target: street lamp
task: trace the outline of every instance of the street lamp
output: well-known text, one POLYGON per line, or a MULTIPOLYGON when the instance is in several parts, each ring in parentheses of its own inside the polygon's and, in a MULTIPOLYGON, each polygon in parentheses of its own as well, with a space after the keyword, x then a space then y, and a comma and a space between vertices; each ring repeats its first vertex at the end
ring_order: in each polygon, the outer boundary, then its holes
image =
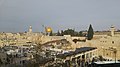
POLYGON ((115 64, 116 62, 116 55, 117 51, 115 47, 113 50, 113 52, 115 56, 115 64))

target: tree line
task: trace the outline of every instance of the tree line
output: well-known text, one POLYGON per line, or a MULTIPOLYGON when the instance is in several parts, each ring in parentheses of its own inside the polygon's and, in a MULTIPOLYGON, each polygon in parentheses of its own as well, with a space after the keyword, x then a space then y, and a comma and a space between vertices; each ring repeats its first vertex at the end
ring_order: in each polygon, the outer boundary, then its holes
POLYGON ((61 32, 59 30, 56 35, 59 36, 67 35, 76 36, 86 36, 85 32, 84 34, 83 31, 78 32, 73 29, 68 29, 63 31, 62 29, 61 32))
MULTIPOLYGON (((88 31, 85 31, 88 33, 84 33, 84 31, 80 31, 78 32, 73 29, 61 30, 60 32, 58 29, 58 33, 57 31, 56 36, 61 36, 65 35, 78 36, 83 37, 87 37, 88 40, 91 40, 93 38, 94 32, 94 31, 91 24, 90 25, 88 31)), ((51 30, 50 35, 51 36, 53 36, 53 32, 51 30)))

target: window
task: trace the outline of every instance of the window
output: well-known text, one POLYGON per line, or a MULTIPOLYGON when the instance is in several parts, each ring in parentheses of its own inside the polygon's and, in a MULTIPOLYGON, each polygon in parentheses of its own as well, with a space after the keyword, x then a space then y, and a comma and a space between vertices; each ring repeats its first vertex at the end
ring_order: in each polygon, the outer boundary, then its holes
POLYGON ((112 44, 114 44, 114 41, 112 41, 112 44))

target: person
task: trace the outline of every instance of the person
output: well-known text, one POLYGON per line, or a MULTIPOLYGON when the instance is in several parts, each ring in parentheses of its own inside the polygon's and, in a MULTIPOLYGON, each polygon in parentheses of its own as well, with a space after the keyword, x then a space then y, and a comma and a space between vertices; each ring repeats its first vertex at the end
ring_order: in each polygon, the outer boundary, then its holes
POLYGON ((87 60, 85 63, 85 67, 88 67, 89 64, 87 60))
POLYGON ((85 60, 83 59, 81 63, 81 67, 85 67, 85 60))
POLYGON ((95 58, 93 58, 92 61, 93 64, 95 62, 95 58))
POLYGON ((77 59, 77 63, 79 67, 80 65, 80 59, 77 59))

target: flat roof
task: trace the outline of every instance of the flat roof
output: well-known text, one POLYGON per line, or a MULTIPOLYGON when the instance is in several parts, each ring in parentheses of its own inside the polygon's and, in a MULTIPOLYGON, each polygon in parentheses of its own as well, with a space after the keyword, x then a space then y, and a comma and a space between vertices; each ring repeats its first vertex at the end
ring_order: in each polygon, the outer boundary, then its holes
POLYGON ((83 47, 79 48, 75 48, 77 49, 75 51, 71 51, 67 53, 57 55, 58 58, 64 58, 68 56, 77 55, 75 54, 85 53, 85 52, 97 49, 96 47, 83 47))
POLYGON ((76 48, 75 53, 81 53, 89 51, 96 49, 98 48, 95 47, 83 47, 79 48, 76 48))
POLYGON ((120 61, 99 61, 97 62, 93 62, 96 64, 109 64, 116 63, 120 63, 120 61))

